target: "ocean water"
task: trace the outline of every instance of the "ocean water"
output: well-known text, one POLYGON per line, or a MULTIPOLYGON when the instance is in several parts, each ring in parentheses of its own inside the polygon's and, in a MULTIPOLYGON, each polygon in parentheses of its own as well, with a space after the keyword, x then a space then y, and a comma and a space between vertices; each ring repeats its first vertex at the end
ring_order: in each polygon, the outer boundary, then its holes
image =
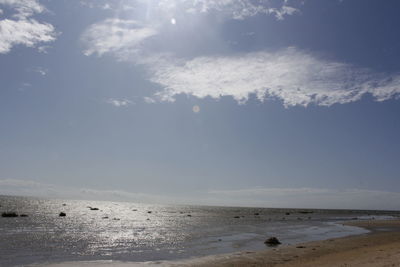
POLYGON ((343 226, 340 222, 353 219, 392 218, 400 216, 399 212, 387 211, 331 210, 312 210, 224 207, 172 205, 156 205, 120 202, 69 200, 54 200, 26 197, 0 196, 0 212, 15 212, 28 215, 27 217, 0 217, 0 266, 13 266, 71 261, 106 260, 133 261, 137 262, 167 260, 172 260, 239 251, 268 249, 263 242, 267 237, 276 236, 284 245, 308 241, 325 239, 368 232, 365 229, 347 226, 343 226), (60 217, 59 212, 66 212, 66 217, 60 217), (90 207, 99 209, 92 211, 90 207))

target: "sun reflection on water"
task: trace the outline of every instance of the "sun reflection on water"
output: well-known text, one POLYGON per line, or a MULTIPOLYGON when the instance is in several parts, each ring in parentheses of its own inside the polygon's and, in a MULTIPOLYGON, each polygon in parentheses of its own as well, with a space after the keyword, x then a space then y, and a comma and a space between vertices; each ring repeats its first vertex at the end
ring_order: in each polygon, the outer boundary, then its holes
MULTIPOLYGON (((282 219, 282 215, 294 211, 277 209, 244 208, 156 205, 94 201, 40 200, 32 198, 0 197, 2 208, 29 215, 25 218, 0 219, 0 255, 15 259, 17 254, 21 265, 32 260, 32 254, 38 261, 45 259, 68 261, 69 260, 119 260, 140 261, 163 260, 230 252, 246 249, 264 249, 264 237, 273 233, 289 240, 303 239, 306 227, 333 227, 322 222, 335 215, 332 211, 325 213, 312 213, 313 219, 308 221, 309 214, 299 214, 282 219), (66 213, 66 217, 61 217, 57 214, 62 211, 66 213)), ((356 214, 350 213, 345 215, 351 218, 356 214)), ((0 258, 0 265, 6 265, 0 258)))

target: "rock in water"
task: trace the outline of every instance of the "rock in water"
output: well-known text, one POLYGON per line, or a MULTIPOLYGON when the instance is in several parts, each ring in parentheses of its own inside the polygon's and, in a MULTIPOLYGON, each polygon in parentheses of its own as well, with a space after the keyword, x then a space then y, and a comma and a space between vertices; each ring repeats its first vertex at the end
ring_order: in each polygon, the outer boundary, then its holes
POLYGON ((269 246, 275 246, 281 244, 281 242, 275 237, 271 237, 269 238, 263 243, 269 246))
POLYGON ((18 214, 14 212, 3 212, 2 215, 2 217, 18 217, 18 214))

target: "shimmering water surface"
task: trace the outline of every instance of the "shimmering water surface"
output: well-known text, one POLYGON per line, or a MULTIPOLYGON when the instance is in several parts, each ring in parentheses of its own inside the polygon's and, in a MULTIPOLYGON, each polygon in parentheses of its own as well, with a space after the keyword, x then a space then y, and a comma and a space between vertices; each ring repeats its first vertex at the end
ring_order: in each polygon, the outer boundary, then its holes
POLYGON ((66 261, 97 260, 144 261, 169 260, 245 250, 257 250, 266 248, 263 242, 268 236, 276 236, 285 244, 330 238, 362 233, 367 230, 341 225, 334 222, 350 220, 356 218, 363 219, 391 217, 399 217, 399 212, 383 211, 326 210, 275 209, 259 208, 218 207, 171 205, 152 205, 132 203, 72 200, 51 200, 21 197, 0 196, 0 212, 14 211, 20 214, 25 214, 29 217, 0 218, 0 266, 7 266, 66 261), (59 212, 66 212, 66 217, 60 217, 59 212), (90 207, 99 209, 92 211, 90 207))

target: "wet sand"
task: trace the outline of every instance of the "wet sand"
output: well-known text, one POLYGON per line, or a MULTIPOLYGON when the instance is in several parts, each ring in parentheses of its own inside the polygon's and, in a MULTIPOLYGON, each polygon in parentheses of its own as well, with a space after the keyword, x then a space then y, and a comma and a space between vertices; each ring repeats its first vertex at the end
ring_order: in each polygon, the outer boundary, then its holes
POLYGON ((363 227, 371 231, 370 233, 362 235, 304 243, 290 246, 280 246, 273 249, 263 251, 251 252, 251 251, 205 257, 181 261, 171 262, 128 263, 107 261, 99 262, 76 262, 46 265, 56 267, 73 266, 113 266, 117 267, 138 266, 287 266, 285 267, 321 266, 400 266, 400 220, 378 221, 373 220, 369 221, 357 221, 346 223, 348 225, 363 227))

